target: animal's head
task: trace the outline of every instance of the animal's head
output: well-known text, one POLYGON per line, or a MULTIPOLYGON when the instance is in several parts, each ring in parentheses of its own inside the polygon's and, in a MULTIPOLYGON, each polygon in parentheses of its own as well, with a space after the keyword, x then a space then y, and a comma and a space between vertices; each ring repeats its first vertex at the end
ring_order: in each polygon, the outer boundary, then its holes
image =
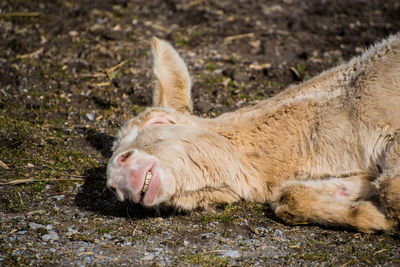
POLYGON ((163 203, 183 209, 190 209, 200 206, 205 206, 210 202, 222 203, 235 201, 240 198, 240 189, 237 180, 242 172, 239 158, 228 139, 211 130, 206 119, 198 118, 192 115, 191 84, 189 74, 186 66, 182 59, 172 47, 166 42, 155 38, 152 43, 152 50, 154 58, 154 72, 156 79, 156 84, 153 94, 153 106, 148 109, 138 116, 128 121, 118 134, 113 150, 113 154, 108 164, 107 173, 107 186, 116 193, 118 199, 122 201, 127 200, 147 206, 153 206, 163 203))

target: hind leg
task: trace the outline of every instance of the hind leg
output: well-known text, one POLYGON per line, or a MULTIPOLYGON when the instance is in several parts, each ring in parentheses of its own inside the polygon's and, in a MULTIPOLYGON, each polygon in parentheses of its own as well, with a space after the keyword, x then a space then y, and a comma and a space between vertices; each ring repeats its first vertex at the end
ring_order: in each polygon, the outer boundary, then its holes
POLYGON ((374 193, 374 186, 366 179, 360 176, 356 176, 352 178, 340 179, 332 179, 321 181, 301 181, 291 182, 283 185, 272 204, 277 217, 290 224, 307 223, 315 223, 324 225, 341 226, 350 227, 363 232, 369 233, 381 230, 389 231, 396 225, 392 220, 387 219, 385 215, 376 204, 371 201, 358 200, 361 199, 369 199, 374 193))

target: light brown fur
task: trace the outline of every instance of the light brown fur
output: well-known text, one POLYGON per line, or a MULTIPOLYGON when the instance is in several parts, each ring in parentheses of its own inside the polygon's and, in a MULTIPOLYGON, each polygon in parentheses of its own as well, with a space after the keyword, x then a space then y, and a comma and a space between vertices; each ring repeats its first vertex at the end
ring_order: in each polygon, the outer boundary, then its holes
MULTIPOLYGON (((127 151, 136 150, 134 162, 150 158, 155 160, 160 169, 160 185, 154 190, 158 197, 147 206, 154 206, 162 203, 186 210, 207 206, 214 203, 231 203, 241 199, 270 203, 279 218, 289 223, 309 222, 330 225, 351 227, 364 232, 373 232, 379 230, 394 231, 400 219, 400 33, 373 46, 362 55, 301 84, 292 86, 283 92, 252 107, 248 107, 224 114, 214 119, 202 118, 191 115, 190 80, 186 66, 173 48, 167 43, 157 39, 153 40, 154 68, 157 80, 154 95, 154 106, 130 121, 121 129, 108 168, 108 186, 117 191, 122 199, 130 198, 125 188, 119 188, 120 179, 128 179, 120 173, 115 159, 127 151), (149 122, 162 118, 162 125, 153 124, 149 122)), ((137 168, 133 162, 126 169, 137 168)))

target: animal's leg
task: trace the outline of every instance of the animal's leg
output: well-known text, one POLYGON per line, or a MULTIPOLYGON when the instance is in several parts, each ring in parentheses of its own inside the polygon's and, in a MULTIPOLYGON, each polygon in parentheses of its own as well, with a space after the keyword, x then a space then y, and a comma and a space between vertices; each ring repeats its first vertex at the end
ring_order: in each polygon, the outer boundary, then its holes
POLYGON ((332 179, 321 181, 299 181, 287 183, 281 187, 272 205, 277 216, 286 222, 292 224, 296 224, 305 222, 325 225, 342 226, 352 227, 360 231, 369 233, 381 230, 389 230, 396 226, 394 222, 386 218, 385 214, 371 201, 359 200, 357 199, 368 199, 373 193, 373 187, 368 181, 358 177, 353 178, 339 179, 332 179))
POLYGON ((385 156, 382 175, 378 178, 376 182, 376 186, 378 190, 380 200, 385 211, 389 217, 395 219, 400 222, 400 134, 395 137, 395 138, 391 146, 388 150, 385 156))

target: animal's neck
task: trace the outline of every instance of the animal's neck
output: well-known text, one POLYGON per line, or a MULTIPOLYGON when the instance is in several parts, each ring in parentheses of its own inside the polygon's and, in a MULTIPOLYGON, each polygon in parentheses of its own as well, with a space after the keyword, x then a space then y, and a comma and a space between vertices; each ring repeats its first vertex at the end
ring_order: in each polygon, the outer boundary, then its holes
POLYGON ((242 109, 235 112, 221 116, 220 118, 207 120, 206 124, 208 129, 228 139, 239 156, 240 162, 236 163, 243 166, 242 189, 242 197, 258 201, 268 201, 274 193, 274 189, 285 180, 294 177, 299 170, 299 166, 303 166, 301 161, 305 158, 300 155, 303 153, 301 143, 304 127, 298 127, 300 121, 310 121, 303 115, 309 113, 298 110, 306 107, 298 105, 283 106, 272 108, 268 102, 254 107, 242 109))

